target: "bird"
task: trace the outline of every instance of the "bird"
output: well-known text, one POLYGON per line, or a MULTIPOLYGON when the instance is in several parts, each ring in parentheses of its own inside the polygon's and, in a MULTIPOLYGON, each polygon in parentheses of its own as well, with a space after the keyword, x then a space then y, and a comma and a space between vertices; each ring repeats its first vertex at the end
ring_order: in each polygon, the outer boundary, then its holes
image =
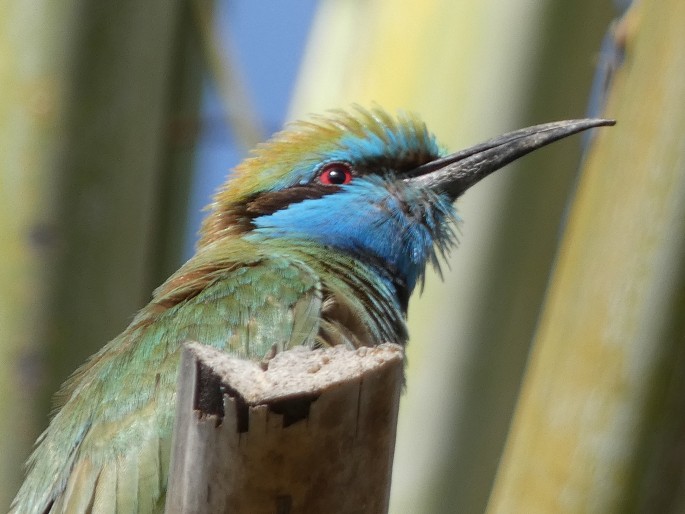
POLYGON ((239 358, 258 361, 297 346, 316 348, 343 345, 352 349, 387 342, 407 344, 406 314, 410 295, 423 280, 427 264, 439 270, 441 261, 456 244, 455 229, 460 220, 453 204, 468 188, 504 165, 544 145, 589 128, 613 124, 611 120, 591 119, 554 122, 519 130, 449 155, 417 115, 401 111, 392 115, 378 106, 367 108, 355 106, 345 110, 335 110, 291 124, 254 149, 251 155, 234 169, 216 195, 202 224, 195 254, 153 292, 151 301, 139 311, 127 328, 74 372, 56 395, 56 411, 29 458, 26 477, 10 508, 13 514, 156 513, 164 510, 180 353, 183 341, 195 340, 239 358))

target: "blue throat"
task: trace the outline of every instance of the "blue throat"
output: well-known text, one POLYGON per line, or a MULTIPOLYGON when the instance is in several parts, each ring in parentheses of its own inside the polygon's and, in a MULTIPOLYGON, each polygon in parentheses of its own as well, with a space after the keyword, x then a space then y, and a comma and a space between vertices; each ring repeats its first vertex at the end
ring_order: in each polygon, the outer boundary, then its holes
POLYGON ((452 223, 457 218, 454 209, 447 197, 427 191, 421 191, 404 186, 401 182, 391 181, 378 176, 359 177, 333 194, 292 204, 286 208, 269 215, 256 218, 253 222, 255 229, 246 237, 253 239, 289 238, 314 242, 343 251, 362 260, 369 257, 385 266, 389 272, 398 274, 410 294, 424 273, 427 262, 438 264, 436 252, 443 255, 454 243, 452 223))

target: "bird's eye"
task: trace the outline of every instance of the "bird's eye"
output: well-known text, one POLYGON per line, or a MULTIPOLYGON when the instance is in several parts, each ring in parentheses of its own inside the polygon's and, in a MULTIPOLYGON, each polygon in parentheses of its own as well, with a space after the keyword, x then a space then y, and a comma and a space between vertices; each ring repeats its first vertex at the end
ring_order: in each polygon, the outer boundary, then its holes
POLYGON ((349 165, 337 162, 325 165, 320 173, 319 178, 320 183, 327 185, 341 185, 348 184, 352 179, 352 171, 349 165))

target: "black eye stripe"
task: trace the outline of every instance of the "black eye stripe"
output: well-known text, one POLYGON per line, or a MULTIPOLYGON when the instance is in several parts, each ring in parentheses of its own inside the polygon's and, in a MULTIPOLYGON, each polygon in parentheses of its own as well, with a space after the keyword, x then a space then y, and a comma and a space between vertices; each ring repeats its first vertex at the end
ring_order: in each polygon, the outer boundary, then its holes
POLYGON ((277 211, 284 209, 293 204, 312 199, 317 199, 329 194, 337 192, 340 188, 335 185, 311 184, 302 186, 294 186, 281 191, 262 193, 246 203, 245 212, 253 218, 272 214, 277 211))

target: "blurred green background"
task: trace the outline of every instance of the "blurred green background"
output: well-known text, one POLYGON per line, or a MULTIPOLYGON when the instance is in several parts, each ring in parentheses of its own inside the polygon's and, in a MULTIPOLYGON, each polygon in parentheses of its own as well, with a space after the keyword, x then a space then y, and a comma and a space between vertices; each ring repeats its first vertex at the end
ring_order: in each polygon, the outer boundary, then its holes
POLYGON ((48 419, 50 397, 70 372, 124 327, 160 282, 190 254, 201 206, 251 145, 279 128, 283 120, 356 103, 418 112, 447 148, 453 151, 506 131, 535 123, 583 116, 590 101, 595 112, 620 121, 587 144, 582 172, 579 136, 546 148, 480 184, 459 202, 461 243, 444 268, 444 281, 430 273, 423 296, 411 300, 407 390, 402 398, 391 502, 392 513, 479 513, 488 508, 493 512, 685 512, 685 391, 683 245, 685 177, 685 7, 682 0, 636 3, 625 13, 610 1, 438 0, 334 0, 275 2, 181 0, 104 3, 93 0, 35 1, 7 0, 0 5, 0 386, 5 393, 0 399, 0 510, 7 507, 21 479, 23 462, 48 419))

